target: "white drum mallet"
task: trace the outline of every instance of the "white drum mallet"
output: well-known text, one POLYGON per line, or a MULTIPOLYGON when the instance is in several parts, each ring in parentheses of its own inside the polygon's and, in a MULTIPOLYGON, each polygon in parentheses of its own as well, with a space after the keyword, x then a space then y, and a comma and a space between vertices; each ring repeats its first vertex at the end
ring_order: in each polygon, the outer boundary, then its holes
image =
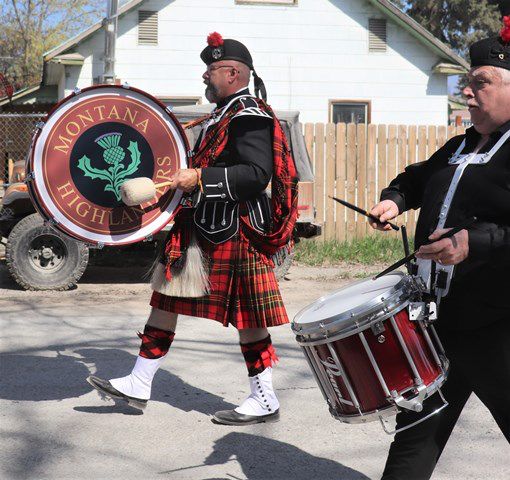
POLYGON ((122 202, 128 206, 135 206, 150 200, 156 196, 156 189, 172 185, 173 181, 167 181, 156 184, 149 177, 139 177, 127 180, 120 186, 120 191, 122 202))

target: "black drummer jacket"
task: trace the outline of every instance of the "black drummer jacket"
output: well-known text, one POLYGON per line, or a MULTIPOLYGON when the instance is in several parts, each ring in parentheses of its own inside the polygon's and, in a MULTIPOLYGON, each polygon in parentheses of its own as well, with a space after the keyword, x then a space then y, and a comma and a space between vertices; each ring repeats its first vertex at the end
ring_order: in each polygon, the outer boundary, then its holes
MULTIPOLYGON (((213 166, 202 169, 203 194, 195 214, 195 221, 201 234, 214 243, 221 243, 236 233, 238 227, 239 203, 243 202, 248 211, 250 220, 254 227, 264 231, 268 229, 271 216, 268 196, 264 192, 271 179, 273 171, 273 148, 272 144, 273 128, 273 119, 259 108, 257 103, 250 97, 249 89, 245 89, 220 101, 214 111, 220 110, 236 97, 241 97, 245 107, 242 116, 234 117, 229 124, 228 140, 226 146, 215 162, 213 166)), ((201 141, 204 131, 202 131, 195 145, 195 151, 201 141)))
MULTIPOLYGON (((457 187, 444 228, 453 227, 473 216, 477 217, 477 222, 468 229, 469 241, 469 256, 456 267, 448 295, 442 299, 439 310, 439 322, 442 328, 454 330, 475 329, 502 319, 510 320, 510 140, 507 140, 487 164, 468 164, 457 187)), ((382 191, 381 200, 390 199, 396 202, 401 213, 406 210, 421 208, 415 234, 415 248, 421 247, 437 226, 441 206, 457 166, 448 164, 448 160, 457 150, 465 137, 466 143, 463 153, 473 152, 481 136, 471 126, 464 135, 452 138, 427 161, 409 166, 382 191)), ((488 152, 503 134, 510 129, 510 121, 491 134, 489 140, 479 153, 488 152)))

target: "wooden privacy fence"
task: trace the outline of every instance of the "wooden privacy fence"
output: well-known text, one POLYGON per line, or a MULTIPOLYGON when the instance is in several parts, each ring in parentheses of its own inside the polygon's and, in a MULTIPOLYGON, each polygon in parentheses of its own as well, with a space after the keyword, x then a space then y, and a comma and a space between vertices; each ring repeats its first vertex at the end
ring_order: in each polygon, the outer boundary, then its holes
MULTIPOLYGON (((317 214, 317 221, 323 225, 323 240, 349 241, 373 233, 365 217, 331 200, 328 196, 337 196, 368 211, 379 200, 380 191, 388 185, 390 181, 408 165, 426 160, 450 138, 456 135, 464 133, 466 127, 388 125, 338 124, 307 123, 304 127, 305 140, 315 173, 315 203, 317 214)), ((397 218, 397 224, 405 224, 410 234, 414 232, 418 212, 409 211, 397 218)))

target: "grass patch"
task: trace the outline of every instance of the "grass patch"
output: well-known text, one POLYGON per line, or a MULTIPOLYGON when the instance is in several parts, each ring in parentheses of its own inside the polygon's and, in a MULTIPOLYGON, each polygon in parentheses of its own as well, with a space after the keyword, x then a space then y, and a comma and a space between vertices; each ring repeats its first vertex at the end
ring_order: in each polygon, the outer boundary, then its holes
MULTIPOLYGON (((403 244, 400 237, 379 235, 373 235, 347 242, 308 240, 302 240, 296 245, 295 254, 295 260, 303 264, 311 266, 323 266, 334 265, 344 262, 356 263, 365 265, 376 264, 390 264, 398 260, 404 256, 403 244)), ((412 239, 409 239, 410 245, 412 245, 412 239)))

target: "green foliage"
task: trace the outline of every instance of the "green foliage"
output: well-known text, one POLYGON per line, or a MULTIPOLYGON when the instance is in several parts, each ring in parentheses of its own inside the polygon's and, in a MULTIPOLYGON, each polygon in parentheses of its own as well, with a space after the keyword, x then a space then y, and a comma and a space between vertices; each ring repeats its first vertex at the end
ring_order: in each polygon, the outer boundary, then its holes
MULTIPOLYGON (((309 240, 303 240, 298 243, 295 252, 295 260, 301 263, 312 266, 324 266, 333 265, 343 262, 357 263, 366 265, 377 264, 391 264, 403 257, 404 254, 402 242, 399 236, 391 235, 386 235, 382 233, 376 234, 348 242, 309 240)), ((409 243, 412 245, 412 238, 409 243)))
POLYGON ((43 54, 71 37, 80 31, 90 26, 99 19, 105 8, 105 0, 0 0, 0 71, 7 75, 9 79, 13 81, 17 89, 37 84, 41 79, 43 54))
POLYGON ((497 35, 502 25, 501 16, 498 6, 500 2, 493 0, 410 0, 404 9, 406 13, 461 55, 467 59, 469 46, 476 41, 491 35, 497 35))

